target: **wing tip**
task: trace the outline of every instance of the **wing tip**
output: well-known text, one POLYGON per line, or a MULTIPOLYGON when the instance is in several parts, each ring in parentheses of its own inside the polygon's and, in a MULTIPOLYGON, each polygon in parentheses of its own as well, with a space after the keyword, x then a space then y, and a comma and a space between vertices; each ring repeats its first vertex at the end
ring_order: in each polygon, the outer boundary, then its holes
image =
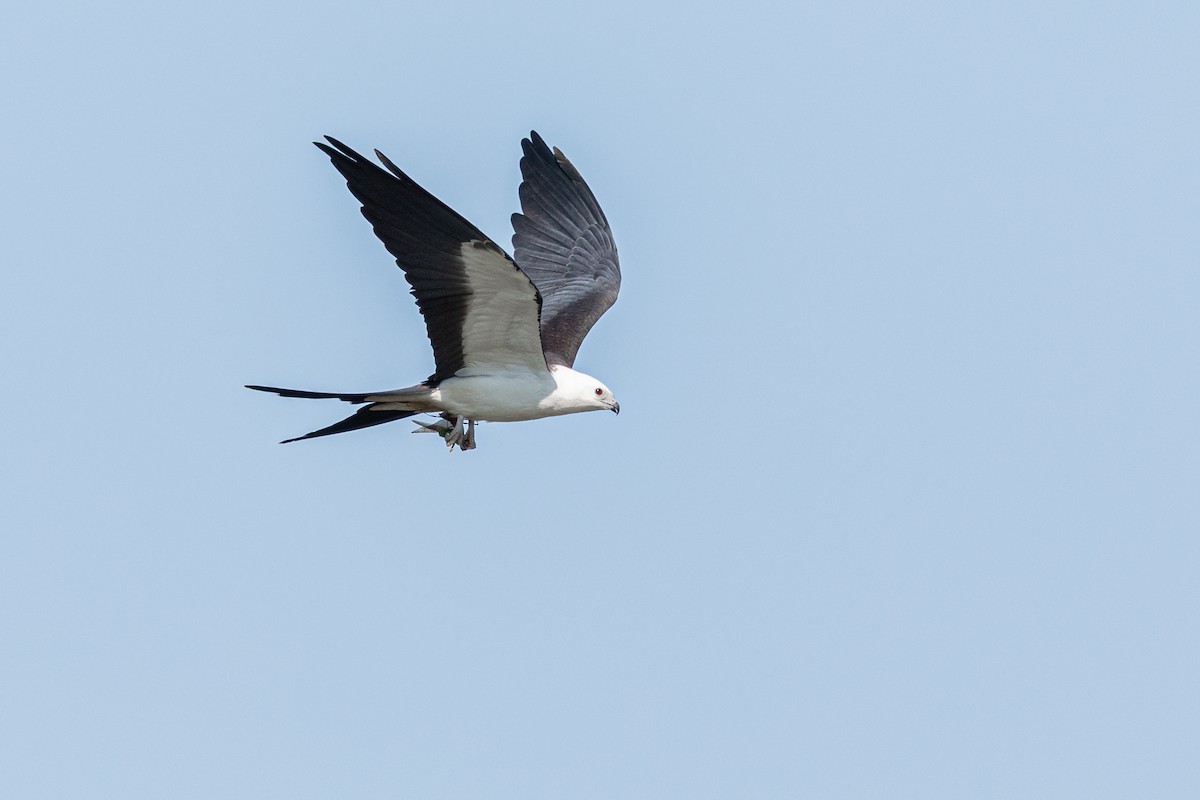
POLYGON ((355 163, 362 163, 365 159, 360 154, 339 140, 329 135, 325 135, 324 138, 328 143, 317 141, 312 143, 336 162, 340 159, 349 161, 355 163))
POLYGON ((384 154, 378 149, 374 149, 374 153, 379 160, 393 175, 402 180, 407 181, 412 180, 401 170, 384 154))
POLYGON ((571 181, 586 184, 581 175, 560 148, 548 146, 542 137, 535 131, 531 130, 529 138, 522 140, 523 157, 521 161, 522 176, 528 179, 535 167, 536 163, 548 168, 559 168, 571 181))
POLYGON ((536 130, 531 130, 528 138, 522 139, 521 143, 524 156, 530 159, 535 159, 545 162, 554 160, 549 147, 536 130))

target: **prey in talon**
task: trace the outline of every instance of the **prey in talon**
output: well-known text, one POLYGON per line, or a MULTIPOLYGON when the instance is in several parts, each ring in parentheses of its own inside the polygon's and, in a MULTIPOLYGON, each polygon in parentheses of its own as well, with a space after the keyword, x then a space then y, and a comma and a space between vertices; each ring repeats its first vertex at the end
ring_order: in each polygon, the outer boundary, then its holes
POLYGON ((446 414, 442 414, 442 418, 430 423, 418 420, 413 422, 420 427, 411 433, 435 433, 442 437, 452 452, 456 445, 463 451, 475 449, 474 430, 474 420, 467 420, 465 434, 462 427, 461 418, 456 418, 446 414))

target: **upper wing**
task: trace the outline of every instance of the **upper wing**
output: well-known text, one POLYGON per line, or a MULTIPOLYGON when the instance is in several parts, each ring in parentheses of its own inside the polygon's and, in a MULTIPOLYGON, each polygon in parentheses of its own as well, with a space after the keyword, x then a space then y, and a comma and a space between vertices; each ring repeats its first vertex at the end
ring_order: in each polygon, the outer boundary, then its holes
POLYGON ((466 368, 487 369, 499 366, 519 366, 534 370, 546 370, 538 326, 541 298, 535 285, 500 248, 475 227, 413 181, 378 151, 376 155, 391 174, 335 139, 326 137, 330 145, 316 142, 347 181, 350 191, 361 201, 363 214, 403 271, 425 321, 437 365, 428 382, 434 385, 466 368))
POLYGON ((520 163, 523 179, 519 193, 523 212, 512 216, 514 258, 533 281, 542 294, 541 335, 547 363, 572 366, 581 343, 593 325, 616 300, 620 285, 620 272, 616 249, 609 225, 592 192, 570 162, 556 147, 552 152, 536 132, 531 132, 531 139, 522 140, 524 155, 520 163))

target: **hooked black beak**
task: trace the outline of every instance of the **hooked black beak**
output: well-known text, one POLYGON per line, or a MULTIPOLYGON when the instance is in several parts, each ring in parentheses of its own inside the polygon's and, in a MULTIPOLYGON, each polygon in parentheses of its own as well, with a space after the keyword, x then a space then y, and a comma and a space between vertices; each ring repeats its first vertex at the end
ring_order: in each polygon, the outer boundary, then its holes
POLYGON ((614 401, 611 409, 613 413, 619 415, 620 411, 620 404, 614 401))

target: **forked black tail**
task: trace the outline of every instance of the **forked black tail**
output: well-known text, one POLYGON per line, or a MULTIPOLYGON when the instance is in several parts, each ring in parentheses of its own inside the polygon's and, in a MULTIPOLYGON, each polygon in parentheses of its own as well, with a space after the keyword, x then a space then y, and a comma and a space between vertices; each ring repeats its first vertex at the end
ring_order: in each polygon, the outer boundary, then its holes
MULTIPOLYGON (((379 403, 374 402, 359 409, 355 414, 332 425, 306 434, 302 436, 282 441, 281 444, 352 431, 410 417, 422 413, 418 411, 376 410, 379 403)), ((358 404, 365 403, 369 393, 351 394, 325 393, 255 385, 247 385, 246 388, 273 393, 286 397, 313 399, 336 399, 358 404)))
POLYGON ((281 444, 346 432, 377 425, 413 416, 422 412, 412 411, 402 411, 374 410, 376 403, 362 407, 355 414, 328 427, 308 433, 302 436, 282 441, 281 444))
POLYGON ((334 393, 318 392, 257 385, 246 385, 245 388, 260 391, 274 393, 284 397, 311 399, 337 399, 353 403, 360 403, 367 402, 366 398, 372 393, 334 393))

